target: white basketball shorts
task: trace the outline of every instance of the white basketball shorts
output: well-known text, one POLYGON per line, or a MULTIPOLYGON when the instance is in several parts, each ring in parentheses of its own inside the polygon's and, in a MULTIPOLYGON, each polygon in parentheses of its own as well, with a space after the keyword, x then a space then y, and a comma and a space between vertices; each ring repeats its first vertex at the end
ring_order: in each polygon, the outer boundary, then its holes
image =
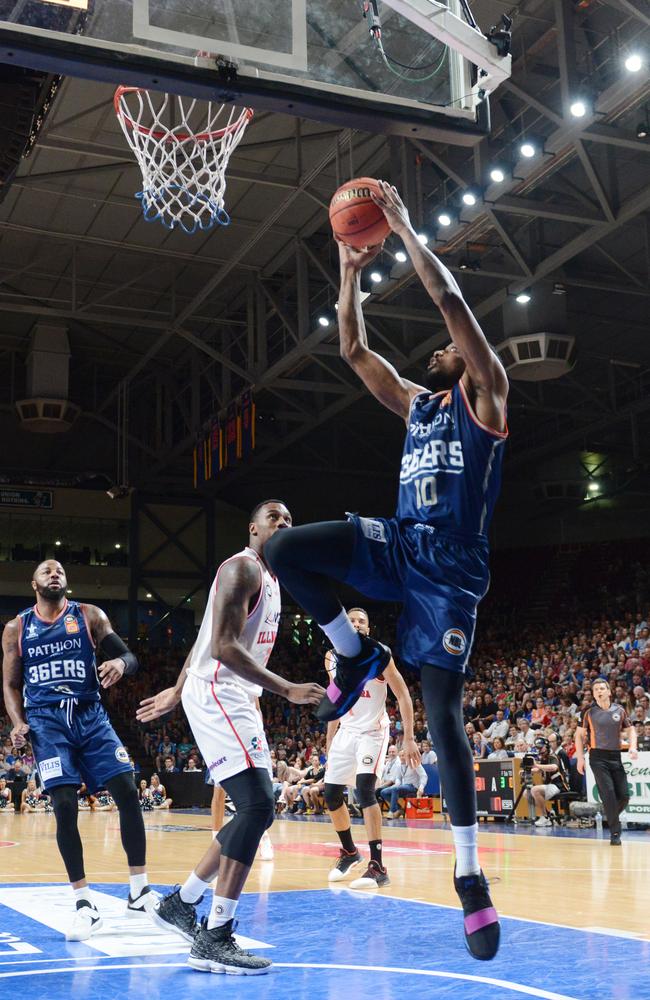
POLYGON ((271 775, 271 762, 261 714, 258 710, 254 698, 236 684, 217 684, 198 678, 189 673, 182 692, 182 703, 193 734, 210 775, 216 784, 251 767, 266 768, 271 775))
POLYGON ((354 786, 357 773, 368 773, 381 774, 385 759, 390 735, 388 727, 365 733, 355 732, 340 726, 332 741, 326 767, 325 783, 354 786))

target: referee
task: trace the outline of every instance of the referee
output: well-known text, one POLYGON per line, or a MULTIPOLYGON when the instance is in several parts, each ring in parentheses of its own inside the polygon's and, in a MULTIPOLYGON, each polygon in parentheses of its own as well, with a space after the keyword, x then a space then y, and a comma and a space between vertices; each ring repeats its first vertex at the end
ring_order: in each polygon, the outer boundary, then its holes
POLYGON ((580 774, 585 774, 585 740, 589 750, 589 761, 604 808, 610 832, 610 845, 621 846, 621 832, 620 813, 624 811, 629 801, 627 778, 621 759, 621 736, 628 741, 630 758, 637 759, 637 733, 623 708, 612 702, 610 684, 603 678, 597 678, 592 683, 592 692, 596 702, 583 711, 575 736, 577 767, 580 774))

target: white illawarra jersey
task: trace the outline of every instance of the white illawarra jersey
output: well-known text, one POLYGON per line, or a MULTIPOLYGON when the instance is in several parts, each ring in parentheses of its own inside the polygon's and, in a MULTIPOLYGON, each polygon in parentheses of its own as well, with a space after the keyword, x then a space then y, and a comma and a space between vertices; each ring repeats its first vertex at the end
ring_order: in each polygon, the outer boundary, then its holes
POLYGON ((260 590, 255 604, 249 614, 239 640, 258 665, 265 667, 272 652, 278 629, 281 611, 280 587, 276 578, 270 573, 261 559, 252 548, 248 547, 224 561, 219 568, 209 594, 209 598, 194 649, 188 673, 214 684, 236 684, 253 697, 260 697, 263 689, 240 676, 223 663, 212 656, 211 649, 215 600, 221 572, 226 565, 236 559, 245 558, 255 561, 260 571, 260 590))
MULTIPOLYGON (((378 730, 382 730, 389 726, 389 718, 386 711, 387 683, 383 678, 376 678, 367 682, 357 702, 340 718, 340 727, 349 730, 361 733, 366 733, 378 730)), ((326 668, 332 680, 334 676, 336 667, 336 659, 334 651, 330 651, 326 659, 326 668)))

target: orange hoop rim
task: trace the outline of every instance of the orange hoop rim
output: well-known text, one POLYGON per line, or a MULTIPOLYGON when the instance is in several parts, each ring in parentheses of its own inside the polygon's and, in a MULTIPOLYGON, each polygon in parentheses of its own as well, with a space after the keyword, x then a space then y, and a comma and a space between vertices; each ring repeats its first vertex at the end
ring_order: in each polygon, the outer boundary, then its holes
POLYGON ((220 139, 236 131, 241 125, 250 121, 254 115, 254 109, 245 106, 237 120, 221 129, 199 133, 193 133, 189 132, 176 134, 168 131, 156 130, 140 124, 133 121, 123 108, 121 102, 123 95, 130 93, 149 93, 148 88, 121 85, 116 88, 113 100, 114 108, 117 117, 125 123, 127 127, 144 135, 148 135, 157 140, 182 143, 190 139, 201 142, 206 142, 220 139))

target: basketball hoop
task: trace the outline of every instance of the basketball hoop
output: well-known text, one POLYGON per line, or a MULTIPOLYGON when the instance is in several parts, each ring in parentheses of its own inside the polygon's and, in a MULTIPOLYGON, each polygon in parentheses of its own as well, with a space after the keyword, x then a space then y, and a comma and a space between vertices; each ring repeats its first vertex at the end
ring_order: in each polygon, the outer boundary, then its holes
POLYGON ((210 229, 216 224, 229 226, 230 218, 224 207, 227 164, 254 113, 250 108, 238 109, 230 105, 199 101, 168 94, 159 94, 137 87, 119 86, 114 94, 114 108, 122 129, 139 165, 142 175, 142 190, 135 195, 141 200, 145 221, 161 221, 169 230, 179 226, 188 234, 210 229))

